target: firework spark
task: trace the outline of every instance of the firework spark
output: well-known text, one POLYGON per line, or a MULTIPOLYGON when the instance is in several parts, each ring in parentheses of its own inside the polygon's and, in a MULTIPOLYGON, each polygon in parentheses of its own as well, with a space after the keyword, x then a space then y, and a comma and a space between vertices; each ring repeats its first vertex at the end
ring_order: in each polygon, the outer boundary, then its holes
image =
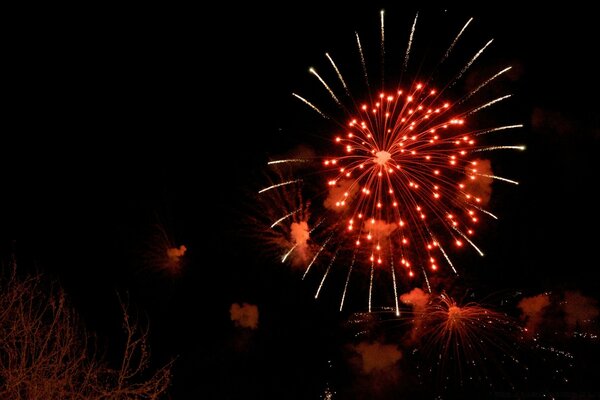
MULTIPOLYGON (((383 89, 375 93, 371 92, 364 49, 359 34, 355 33, 364 80, 368 87, 367 101, 360 102, 350 96, 349 84, 329 54, 325 55, 349 99, 346 105, 335 92, 336 86, 329 84, 313 67, 309 70, 327 91, 334 102, 345 114, 344 119, 334 118, 305 98, 293 92, 296 98, 325 118, 339 123, 332 141, 338 149, 320 160, 320 174, 326 177, 316 182, 317 186, 324 183, 325 195, 311 199, 314 214, 320 216, 322 226, 310 239, 316 247, 303 274, 304 280, 321 257, 330 260, 322 268, 316 296, 320 293, 326 278, 336 266, 343 265, 347 272, 340 303, 342 310, 353 270, 360 266, 369 277, 368 309, 371 310, 376 289, 374 283, 380 276, 389 276, 397 315, 399 310, 397 285, 421 274, 430 291, 429 273, 435 272, 444 262, 457 274, 448 252, 450 248, 461 248, 465 242, 483 256, 475 241, 475 232, 483 217, 498 218, 485 208, 486 200, 470 190, 471 182, 483 178, 517 184, 514 180, 497 176, 479 166, 474 154, 499 150, 525 150, 523 145, 478 144, 479 136, 524 126, 519 124, 474 128, 478 123, 472 120, 476 114, 499 102, 511 98, 510 94, 476 104, 467 101, 475 94, 504 74, 510 67, 503 69, 463 96, 447 97, 446 89, 456 84, 491 44, 491 39, 469 59, 449 85, 436 89, 427 77, 407 84, 385 84, 383 73, 383 61, 386 51, 384 15, 381 11, 381 34, 380 41, 383 89)), ((263 189, 259 193, 284 189, 289 186, 313 185, 315 180, 298 178, 276 183, 263 189)), ((281 211, 270 227, 285 228, 288 222, 303 206, 281 211)), ((417 25, 418 13, 413 21, 403 63, 406 72, 417 25)), ((270 161, 269 165, 319 164, 312 161, 291 158, 270 161)), ((470 18, 459 32, 442 57, 442 62, 446 60, 470 23, 470 18)), ((295 251, 297 244, 285 249, 283 262, 295 251)))

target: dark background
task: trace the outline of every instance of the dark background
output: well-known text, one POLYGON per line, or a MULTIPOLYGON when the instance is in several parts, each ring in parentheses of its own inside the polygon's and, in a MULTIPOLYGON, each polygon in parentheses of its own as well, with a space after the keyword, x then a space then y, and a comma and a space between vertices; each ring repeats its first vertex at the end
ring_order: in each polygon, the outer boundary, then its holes
MULTIPOLYGON (((348 334, 342 327, 346 315, 335 312, 335 304, 313 301, 313 291, 290 270, 257 254, 258 243, 241 232, 246 212, 251 209, 267 157, 300 144, 314 120, 320 133, 328 129, 289 94, 297 90, 309 95, 318 91, 306 71, 312 65, 326 69, 325 50, 340 54, 354 51, 354 30, 376 39, 380 7, 386 8, 389 50, 403 51, 416 6, 369 5, 336 7, 283 3, 275 7, 254 4, 183 8, 174 5, 22 10, 7 14, 12 23, 4 42, 5 123, 0 139, 0 224, 5 232, 2 255, 16 254, 21 271, 41 271, 60 282, 89 326, 110 345, 118 346, 119 312, 116 293, 128 293, 133 306, 150 321, 156 363, 177 355, 172 398, 318 398, 328 380, 341 387, 349 383, 343 367, 333 374, 326 361, 341 360, 348 334), (184 274, 177 279, 144 269, 140 260, 156 224, 161 224, 176 242, 188 246, 184 274), (257 304, 261 313, 258 331, 240 333, 229 320, 229 308, 234 301, 257 304)), ((471 16, 477 17, 470 31, 479 44, 492 37, 497 40, 482 59, 482 68, 512 64, 515 72, 504 82, 515 96, 501 120, 526 124, 515 140, 528 146, 527 152, 502 156, 497 173, 520 180, 521 186, 494 185, 493 209, 503 217, 483 234, 486 259, 464 267, 472 284, 488 292, 517 290, 531 295, 546 290, 576 289, 597 299, 599 286, 597 249, 599 145, 597 31, 594 13, 590 9, 544 7, 532 12, 500 4, 488 10, 420 7, 422 21, 445 14, 453 33, 471 16)), ((591 377, 598 376, 597 366, 581 371, 584 390, 594 389, 591 377)), ((418 24, 415 48, 420 45, 418 24)), ((478 47, 465 49, 471 55, 478 47)))

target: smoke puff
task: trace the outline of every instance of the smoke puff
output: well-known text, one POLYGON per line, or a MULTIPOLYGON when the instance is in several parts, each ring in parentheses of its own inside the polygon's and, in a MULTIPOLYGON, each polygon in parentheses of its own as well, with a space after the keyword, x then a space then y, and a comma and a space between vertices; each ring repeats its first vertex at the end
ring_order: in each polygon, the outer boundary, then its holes
POLYGON ((392 232, 398 228, 398 225, 394 223, 387 223, 382 220, 376 220, 373 224, 370 219, 369 221, 364 221, 364 225, 363 229, 365 233, 370 233, 377 238, 380 239, 386 238, 390 236, 392 232))
POLYGON ((361 356, 361 369, 364 374, 369 374, 381 372, 391 368, 402 358, 402 354, 396 345, 388 344, 384 344, 377 342, 367 343, 369 342, 362 342, 355 346, 353 350, 361 356))
POLYGON ((292 242, 296 245, 300 247, 302 246, 306 246, 310 236, 309 231, 308 224, 305 220, 300 222, 294 222, 291 224, 290 231, 292 242))
POLYGON ((329 186, 329 192, 327 197, 324 202, 324 206, 328 209, 336 211, 340 211, 343 209, 337 204, 340 202, 351 197, 356 191, 356 185, 353 190, 351 187, 353 181, 348 179, 349 180, 339 180, 335 185, 329 186), (348 192, 348 197, 344 196, 348 192))
POLYGON ((526 329, 531 332, 535 331, 542 321, 543 313, 544 309, 549 306, 550 300, 548 296, 544 294, 540 294, 538 295, 521 299, 517 306, 524 314, 520 317, 526 321, 526 329))
POLYGON ((175 261, 179 261, 180 258, 183 257, 187 249, 185 245, 182 245, 178 247, 180 248, 175 247, 169 248, 167 250, 167 256, 171 259, 175 261))
POLYGON ((413 306, 415 312, 418 312, 424 310, 430 300, 430 295, 419 288, 415 288, 407 293, 402 294, 400 297, 401 302, 413 306))
POLYGON ((565 321, 570 329, 573 329, 578 323, 580 324, 589 320, 596 318, 600 313, 597 305, 597 301, 593 298, 582 295, 579 291, 566 291, 564 300, 563 309, 565 313, 565 321))
POLYGON ((230 306, 230 317, 231 319, 237 327, 253 329, 257 329, 258 327, 259 314, 258 307, 255 305, 244 303, 241 304, 235 303, 230 306))
MULTIPOLYGON (((490 200, 492 192, 492 185, 493 179, 485 176, 477 175, 475 181, 467 177, 459 183, 465 185, 464 192, 481 199, 480 205, 484 206, 488 204, 490 200)), ((480 159, 472 160, 477 163, 476 170, 477 168, 477 174, 489 175, 493 175, 493 172, 490 160, 480 159)))

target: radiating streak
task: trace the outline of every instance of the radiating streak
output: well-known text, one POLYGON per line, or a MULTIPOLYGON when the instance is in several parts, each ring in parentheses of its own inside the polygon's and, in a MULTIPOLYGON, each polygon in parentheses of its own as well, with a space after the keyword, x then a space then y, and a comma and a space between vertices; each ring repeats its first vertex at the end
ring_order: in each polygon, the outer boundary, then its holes
POLYGON ((327 90, 338 105, 342 105, 332 90, 327 84, 316 71, 314 68, 309 68, 309 72, 318 78, 318 79, 327 90))
POLYGON ((493 41, 493 39, 492 39, 486 43, 472 58, 463 68, 458 75, 452 82, 449 86, 453 86, 464 74, 471 66, 476 60, 485 50, 493 41))
POLYGON ((384 10, 380 10, 381 30, 381 78, 382 88, 385 82, 385 39, 384 18, 384 10))
POLYGON ((348 272, 344 287, 344 288, 340 304, 340 307, 339 311, 341 312, 343 308, 344 303, 348 285, 351 274, 355 262, 356 254, 356 250, 353 255, 353 258, 350 266, 348 272))
POLYGON ((521 124, 516 124, 514 125, 508 125, 489 129, 476 133, 475 136, 478 136, 486 134, 504 130, 521 128, 525 125, 521 124))
POLYGON ((459 101, 459 105, 460 104, 467 100, 479 91, 498 77, 513 68, 509 66, 496 74, 484 82, 475 89, 469 93, 466 97, 459 101))
POLYGON ((260 190, 257 192, 260 194, 272 189, 287 185, 299 182, 302 182, 302 179, 295 179, 297 180, 292 180, 284 182, 267 187, 260 190))
POLYGON ((315 111, 320 114, 323 118, 328 119, 330 118, 314 105, 307 100, 295 93, 292 93, 293 96, 297 98, 303 102, 315 111))
POLYGON ((463 27, 453 41, 447 50, 444 56, 441 61, 442 64, 449 56, 454 47, 463 33, 466 29, 469 24, 473 21, 473 18, 470 18, 463 27))
POLYGON ((486 177, 493 179, 504 181, 510 183, 517 185, 519 185, 519 182, 506 178, 500 177, 495 175, 491 175, 483 174, 476 173, 476 175, 486 177))
POLYGON ((282 263, 286 263, 285 262, 288 257, 298 245, 298 243, 296 243, 282 258, 282 263))
POLYGON ((345 90, 347 94, 349 94, 349 90, 343 77, 337 66, 330 55, 327 53, 325 53, 326 56, 332 65, 337 75, 345 90))
POLYGON ((498 98, 493 100, 468 112, 466 115, 469 116, 476 113, 481 110, 493 105, 512 96, 511 94, 498 98))
POLYGON ((374 264, 373 262, 371 263, 370 278, 369 290, 368 305, 368 312, 371 313, 372 297, 373 284, 374 274, 374 264))
POLYGON ((512 150, 517 150, 524 151, 526 148, 526 146, 512 146, 506 145, 508 146, 493 146, 477 149, 472 151, 473 153, 500 150, 505 150, 503 149, 512 150))
POLYGON ((362 65, 364 75, 367 86, 368 87, 370 87, 369 82, 367 70, 366 63, 363 50, 358 33, 356 31, 355 33, 356 37, 362 65))
POLYGON ((336 258, 338 250, 337 252, 337 249, 329 264, 324 274, 317 291, 315 295, 315 299, 317 299, 325 281, 326 277, 327 277, 332 266, 336 258))
POLYGON ((276 160, 270 161, 266 164, 269 165, 273 165, 285 163, 305 163, 310 161, 306 159, 282 159, 280 160, 276 160))
POLYGON ((271 229, 275 227, 277 225, 284 220, 301 211, 303 209, 301 208, 298 209, 293 211, 282 217, 273 223, 270 227, 271 229))
POLYGON ((451 260, 441 245, 438 241, 434 239, 436 242, 438 247, 442 253, 448 263, 455 274, 458 275, 458 273, 451 261, 451 260))
POLYGON ((497 220, 498 220, 498 217, 490 212, 475 205, 471 205, 471 206, 488 215, 497 220))
POLYGON ((396 309, 396 316, 400 316, 397 288, 394 264, 392 246, 391 241, 389 242, 390 248, 390 261, 392 277, 393 286, 395 303, 396 309))
POLYGON ((404 71, 406 71, 408 64, 411 49, 417 21, 418 16, 418 12, 417 12, 411 29, 411 33, 410 34, 406 52, 404 62, 404 71))
POLYGON ((484 254, 468 237, 457 228, 453 226, 452 226, 454 230, 468 242, 480 255, 480 256, 484 256, 484 254))
POLYGON ((429 280, 426 271, 422 265, 421 267, 422 271, 425 279, 429 294, 430 293, 432 293, 432 292, 429 280))
POLYGON ((308 266, 306 270, 303 275, 302 279, 304 280, 309 271, 314 263, 318 257, 330 240, 332 238, 333 234, 331 234, 326 240, 317 252, 308 266))

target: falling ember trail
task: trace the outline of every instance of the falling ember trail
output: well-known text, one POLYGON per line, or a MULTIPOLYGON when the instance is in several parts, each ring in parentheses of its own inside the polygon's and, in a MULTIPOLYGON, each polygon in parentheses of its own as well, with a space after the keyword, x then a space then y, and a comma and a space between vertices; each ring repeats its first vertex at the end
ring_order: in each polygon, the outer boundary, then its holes
POLYGON ((301 208, 298 209, 293 211, 282 217, 273 223, 270 227, 271 229, 275 227, 277 225, 284 220, 301 211, 303 209, 301 208))
POLYGON ((411 29, 411 33, 410 34, 406 52, 405 55, 404 64, 403 67, 405 72, 407 69, 412 45, 418 16, 418 12, 417 12, 411 29))
POLYGON ((473 18, 470 18, 463 27, 453 41, 447 50, 441 61, 442 64, 449 56, 454 47, 463 33, 466 29, 469 24, 473 21, 473 18))
POLYGON ((458 75, 457 75, 449 86, 453 86, 464 74, 472 65, 477 59, 493 41, 493 39, 491 39, 482 47, 475 55, 463 68, 458 75))
POLYGON ((349 94, 349 90, 345 81, 342 75, 337 66, 330 55, 327 53, 325 54, 328 59, 333 67, 337 75, 345 90, 347 94, 349 94))
POLYGON ((519 185, 519 183, 520 182, 509 179, 493 175, 481 174, 477 173, 476 175, 485 177, 489 178, 506 182, 517 185, 519 185))
POLYGON ((366 63, 362 46, 360 40, 360 38, 357 32, 355 32, 358 47, 362 66, 365 80, 367 87, 370 87, 367 70, 366 63))
POLYGON ((491 106, 503 100, 510 98, 513 95, 509 94, 493 100, 478 107, 470 111, 465 115, 470 116, 476 113, 481 110, 491 106))
POLYGON ((368 312, 371 313, 372 307, 372 293, 373 289, 374 269, 374 265, 375 264, 371 263, 370 276, 369 290, 368 305, 368 312))
POLYGON ((513 125, 508 125, 489 129, 476 133, 475 136, 479 136, 499 131, 511 129, 516 129, 521 128, 525 125, 521 124, 517 124, 513 125))
POLYGON ((267 164, 268 165, 273 165, 287 163, 305 163, 309 162, 309 160, 303 159, 284 159, 280 160, 269 161, 267 164))
POLYGON ((489 146, 491 147, 487 147, 478 149, 471 151, 474 153, 479 152, 483 152, 499 150, 515 150, 524 151, 526 148, 526 146, 489 146))
POLYGON ((324 274, 317 291, 315 295, 315 299, 317 299, 325 281, 337 256, 337 254, 339 250, 339 248, 337 249, 335 253, 330 262, 324 274))
POLYGON ((312 74, 318 79, 330 94, 331 96, 338 105, 342 105, 332 90, 327 84, 316 71, 314 68, 310 68, 309 71, 312 74))
POLYGON ((459 101, 459 105, 460 104, 472 97, 475 94, 490 83, 503 74, 508 71, 512 69, 512 67, 507 67, 494 75, 469 93, 469 94, 459 101))
POLYGON ((295 93, 292 93, 292 95, 298 99, 303 102, 315 111, 320 114, 323 118, 328 119, 330 118, 325 114, 323 112, 310 102, 299 95, 295 93))
POLYGON ((342 311, 349 282, 353 267, 355 262, 356 256, 356 251, 354 251, 352 261, 350 265, 345 283, 341 300, 340 305, 340 310, 339 308, 340 313, 342 311))
POLYGON ((455 227, 452 228, 469 243, 480 255, 480 256, 484 256, 484 254, 468 237, 458 229, 455 227))
POLYGON ((292 180, 284 182, 267 187, 258 191, 259 195, 260 194, 265 192, 279 187, 288 185, 300 182, 302 182, 302 179, 295 179, 297 180, 292 180))
POLYGON ((324 249, 328 243, 331 239, 333 235, 333 234, 328 237, 328 238, 323 244, 320 248, 315 255, 312 260, 307 267, 307 268, 303 275, 302 279, 304 280, 312 266, 320 254, 324 249))

